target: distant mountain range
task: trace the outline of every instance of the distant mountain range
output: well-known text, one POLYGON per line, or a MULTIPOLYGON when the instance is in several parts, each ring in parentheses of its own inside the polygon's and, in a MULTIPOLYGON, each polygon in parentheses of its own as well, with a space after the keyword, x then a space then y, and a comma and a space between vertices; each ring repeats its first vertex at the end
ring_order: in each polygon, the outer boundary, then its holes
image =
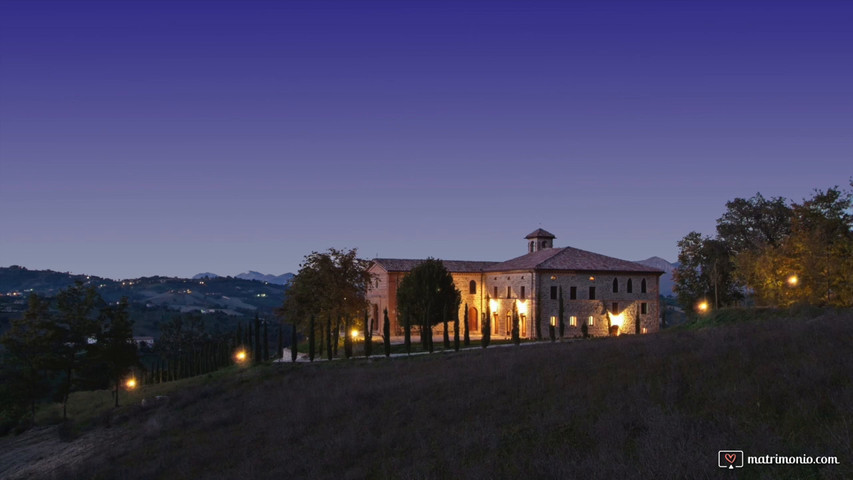
MULTIPOLYGON (((252 280, 270 283, 280 285, 288 285, 290 281, 295 275, 292 273, 287 273, 280 275, 265 274, 255 271, 250 271, 236 275, 235 278, 246 280, 252 280)), ((204 272, 193 276, 192 279, 197 280, 207 278, 213 279, 216 278, 221 278, 221 276, 210 272, 204 272)))
POLYGON ((674 284, 673 271, 677 268, 678 264, 669 262, 662 258, 655 256, 644 260, 636 261, 635 262, 643 265, 661 270, 666 273, 660 277, 660 291, 662 295, 667 296, 674 295, 673 288, 674 284))

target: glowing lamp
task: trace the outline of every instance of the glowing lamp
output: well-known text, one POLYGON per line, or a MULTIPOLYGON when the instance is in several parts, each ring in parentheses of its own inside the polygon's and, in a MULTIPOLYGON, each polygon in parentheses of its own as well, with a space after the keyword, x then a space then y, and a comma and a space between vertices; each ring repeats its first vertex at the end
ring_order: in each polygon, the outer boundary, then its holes
POLYGON ((493 299, 489 301, 489 306, 491 310, 496 315, 499 309, 499 305, 497 301, 493 299))
POLYGON ((519 301, 518 304, 518 310, 519 314, 523 316, 527 315, 528 309, 526 300, 525 302, 519 301))
POLYGON ((794 287, 798 285, 799 281, 798 276, 796 275, 792 275, 787 278, 787 284, 792 287, 794 287))
POLYGON ((357 329, 353 329, 351 332, 351 336, 354 340, 357 339, 358 335, 359 335, 359 331, 357 329))
POLYGON ((697 306, 697 308, 700 313, 704 313, 708 311, 709 307, 707 301, 701 301, 697 306))
POLYGON ((131 377, 132 378, 127 379, 125 383, 125 385, 126 389, 131 390, 135 389, 137 385, 137 382, 135 378, 131 377))
POLYGON ((241 349, 242 350, 240 350, 236 352, 234 357, 235 359, 238 363, 242 363, 246 361, 247 357, 247 355, 246 351, 241 349))

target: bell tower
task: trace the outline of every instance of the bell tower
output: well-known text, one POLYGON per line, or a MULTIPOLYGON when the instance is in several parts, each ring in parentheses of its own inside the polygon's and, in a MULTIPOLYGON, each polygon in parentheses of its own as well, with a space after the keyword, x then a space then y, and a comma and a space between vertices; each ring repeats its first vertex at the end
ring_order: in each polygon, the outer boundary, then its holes
POLYGON ((549 232, 539 228, 525 237, 528 244, 528 253, 532 253, 540 250, 553 248, 553 241, 556 237, 549 232))

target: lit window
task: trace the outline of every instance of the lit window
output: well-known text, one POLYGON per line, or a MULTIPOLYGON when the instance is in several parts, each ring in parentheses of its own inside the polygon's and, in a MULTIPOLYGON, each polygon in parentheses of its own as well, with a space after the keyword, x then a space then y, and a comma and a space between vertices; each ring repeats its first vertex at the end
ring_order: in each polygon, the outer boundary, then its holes
POLYGON ((554 275, 553 275, 549 278, 552 280, 557 280, 557 277, 554 275))
POLYGON ((573 326, 577 326, 577 317, 575 316, 570 316, 569 321, 569 325, 575 327, 573 326))
POLYGON ((550 319, 550 325, 552 326, 556 326, 556 316, 551 316, 550 319))
POLYGON ((647 333, 647 327, 642 327, 642 333, 645 334, 647 333))
POLYGON ((594 276, 590 276, 589 279, 589 281, 595 281, 595 277, 594 276))
POLYGON ((588 319, 588 325, 592 326, 593 324, 594 326, 594 318, 593 316, 589 316, 588 319))

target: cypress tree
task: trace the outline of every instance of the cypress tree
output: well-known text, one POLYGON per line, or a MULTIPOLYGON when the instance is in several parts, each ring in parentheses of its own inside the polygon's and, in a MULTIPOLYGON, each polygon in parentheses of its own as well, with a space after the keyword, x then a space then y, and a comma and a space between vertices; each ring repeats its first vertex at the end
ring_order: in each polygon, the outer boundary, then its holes
POLYGON ((581 330, 583 338, 588 338, 588 327, 587 322, 584 322, 581 327, 581 330))
POLYGON ((263 357, 264 361, 268 361, 270 359, 269 352, 268 329, 268 325, 266 321, 263 324, 263 357))
POLYGON ((365 309, 364 318, 365 326, 364 341, 364 345, 365 357, 368 358, 372 355, 372 329, 370 325, 370 321, 367 308, 365 309))
POLYGON ((537 288, 536 302, 535 313, 535 336, 536 340, 542 340, 541 331, 541 289, 537 288))
POLYGON ((390 326, 390 320, 389 320, 387 308, 385 308, 383 313, 384 317, 383 322, 383 339, 385 354, 386 357, 390 357, 391 349, 390 326))
POLYGON ((464 338, 463 342, 465 347, 470 347, 469 322, 469 318, 468 305, 466 302, 464 310, 464 338))
POLYGON ((513 302, 512 313, 512 327, 511 334, 513 342, 517 345, 520 345, 520 333, 519 314, 518 314, 516 302, 513 302))
POLYGON ((457 311, 454 317, 454 350, 458 352, 460 348, 460 344, 459 327, 460 329, 459 320, 459 316, 457 311))
POLYGON ((313 363, 315 356, 315 316, 312 314, 309 321, 309 333, 308 331, 309 339, 309 360, 313 363))
POLYGON ((559 299, 558 297, 559 304, 558 308, 559 316, 558 314, 559 326, 559 333, 560 339, 564 338, 565 333, 564 318, 564 307, 562 287, 561 285, 559 288, 559 299))
POLYGON ((254 363, 258 363, 262 361, 262 357, 260 341, 260 322, 257 312, 254 321, 254 363))
POLYGON ((444 350, 448 350, 450 347, 448 324, 447 316, 448 314, 447 309, 445 305, 442 312, 443 328, 443 344, 444 350))
POLYGON ((640 334, 641 332, 641 328, 640 309, 639 304, 637 304, 635 319, 635 334, 640 334))
POLYGON ((325 337, 327 353, 327 358, 330 362, 333 358, 333 352, 331 342, 331 314, 327 312, 327 319, 325 333, 325 337))
POLYGON ((486 299, 486 317, 483 323, 482 332, 482 348, 487 348, 490 342, 491 328, 491 315, 490 302, 490 298, 487 294, 486 299))
POLYGON ((403 313, 404 327, 404 342, 407 354, 410 355, 411 353, 411 326, 409 317, 408 313, 403 313))
POLYGON ((295 363, 297 358, 297 331, 295 321, 291 325, 291 345, 290 343, 291 351, 291 361, 295 363))

